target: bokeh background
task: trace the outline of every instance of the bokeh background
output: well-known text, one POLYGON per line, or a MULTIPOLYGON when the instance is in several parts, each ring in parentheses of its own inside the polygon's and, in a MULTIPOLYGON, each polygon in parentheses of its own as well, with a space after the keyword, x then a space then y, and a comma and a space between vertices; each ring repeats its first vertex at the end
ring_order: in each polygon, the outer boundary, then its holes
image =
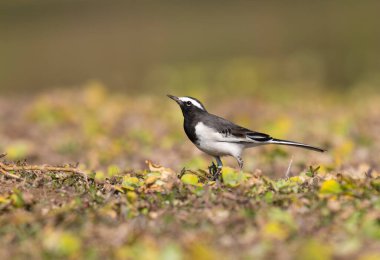
MULTIPOLYGON (((192 95, 202 100, 210 111, 228 118, 254 130, 267 132, 279 138, 288 138, 329 148, 329 155, 321 155, 290 149, 269 147, 247 152, 247 169, 261 168, 272 174, 278 170, 267 160, 279 160, 280 172, 285 171, 292 155, 302 170, 307 164, 322 163, 331 164, 366 160, 377 165, 368 147, 378 152, 376 133, 379 129, 378 114, 379 107, 380 29, 378 22, 379 1, 320 1, 316 2, 294 1, 199 1, 195 2, 169 1, 24 1, 2 1, 0 5, 0 49, 1 135, 0 148, 8 153, 11 159, 27 158, 29 162, 47 163, 80 162, 95 168, 104 168, 111 164, 124 168, 144 168, 146 158, 179 170, 183 165, 191 167, 206 167, 210 158, 201 155, 186 139, 182 131, 182 117, 179 109, 165 94, 192 95)), ((227 158, 228 164, 235 165, 234 161, 227 158)))
POLYGON ((380 161, 380 29, 379 22, 380 0, 288 1, 198 1, 0 0, 0 259, 328 259, 380 259, 380 161), (307 143, 328 149, 324 154, 289 147, 267 146, 246 150, 244 172, 238 170, 234 158, 224 158, 223 183, 212 182, 207 167, 212 159, 195 148, 183 133, 181 109, 165 94, 194 96, 203 101, 209 111, 257 131, 268 133, 275 137, 307 143))
POLYGON ((380 5, 378 1, 320 1, 314 2, 294 1, 207 1, 188 2, 176 1, 85 1, 62 0, 6 1, 0 3, 0 88, 3 93, 35 92, 42 89, 76 86, 90 79, 100 80, 109 88, 135 94, 158 94, 176 89, 180 92, 192 90, 212 90, 214 94, 229 91, 238 94, 276 86, 283 88, 320 88, 345 92, 365 85, 370 88, 379 83, 380 55, 380 29, 378 25, 378 12, 380 5))

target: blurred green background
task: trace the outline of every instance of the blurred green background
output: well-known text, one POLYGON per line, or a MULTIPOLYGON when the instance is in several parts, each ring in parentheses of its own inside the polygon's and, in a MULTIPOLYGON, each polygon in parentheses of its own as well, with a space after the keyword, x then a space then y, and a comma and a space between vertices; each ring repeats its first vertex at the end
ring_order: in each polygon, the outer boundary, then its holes
POLYGON ((224 95, 232 93, 236 94, 257 93, 282 89, 295 92, 313 89, 342 93, 351 93, 356 90, 377 91, 380 81, 378 72, 380 68, 380 29, 378 17, 380 2, 368 0, 360 1, 240 1, 138 1, 34 0, 3 0, 0 4, 0 92, 4 94, 28 93, 50 88, 77 86, 94 79, 102 82, 109 88, 129 93, 158 94, 169 92, 180 94, 198 93, 206 89, 224 95))

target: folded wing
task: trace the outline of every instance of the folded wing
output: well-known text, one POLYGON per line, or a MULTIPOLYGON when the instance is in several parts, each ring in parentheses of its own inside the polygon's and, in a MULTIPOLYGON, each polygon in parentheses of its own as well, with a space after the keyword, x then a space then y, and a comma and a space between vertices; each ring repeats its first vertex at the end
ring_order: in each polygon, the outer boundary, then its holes
POLYGON ((259 144, 257 145, 266 144, 274 144, 292 146, 303 148, 320 152, 324 152, 325 150, 317 147, 297 142, 272 138, 270 135, 263 133, 253 131, 237 125, 227 120, 213 115, 215 120, 212 120, 213 128, 218 129, 219 135, 216 141, 223 142, 230 142, 246 144, 259 144))

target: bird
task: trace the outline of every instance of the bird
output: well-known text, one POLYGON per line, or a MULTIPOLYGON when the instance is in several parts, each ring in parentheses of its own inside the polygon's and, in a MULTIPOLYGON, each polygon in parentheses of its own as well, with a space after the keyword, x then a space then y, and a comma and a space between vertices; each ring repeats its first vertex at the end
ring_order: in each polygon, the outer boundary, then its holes
POLYGON ((250 130, 244 127, 238 125, 228 120, 210 113, 206 109, 204 105, 197 99, 189 96, 179 97, 171 95, 166 95, 179 105, 182 111, 184 119, 183 124, 184 130, 187 136, 190 140, 198 149, 215 158, 217 164, 214 173, 214 180, 218 179, 222 170, 223 164, 220 157, 227 156, 233 156, 237 161, 241 171, 243 168, 244 162, 242 156, 243 151, 248 148, 271 144, 293 146, 320 152, 325 152, 325 149, 320 148, 302 143, 274 138, 267 134, 250 130))

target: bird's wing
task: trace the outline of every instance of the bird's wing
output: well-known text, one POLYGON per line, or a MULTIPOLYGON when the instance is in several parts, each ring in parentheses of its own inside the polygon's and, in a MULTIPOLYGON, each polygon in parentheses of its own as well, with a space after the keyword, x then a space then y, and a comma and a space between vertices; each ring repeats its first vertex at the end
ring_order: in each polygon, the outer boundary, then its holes
POLYGON ((272 137, 267 134, 262 133, 254 131, 235 125, 225 130, 222 130, 221 134, 236 140, 236 142, 247 143, 264 143, 269 141, 273 139, 272 137))
POLYGON ((246 144, 253 144, 257 145, 266 144, 273 144, 282 145, 293 146, 316 151, 320 152, 324 152, 326 150, 321 148, 297 142, 291 141, 272 138, 270 135, 258 132, 253 131, 237 125, 225 119, 212 115, 213 119, 208 121, 214 129, 218 129, 218 134, 213 136, 214 140, 220 142, 230 142, 246 144))
POLYGON ((218 141, 225 142, 249 143, 264 143, 269 141, 273 139, 272 137, 266 134, 250 130, 246 128, 237 125, 223 118, 209 114, 213 118, 207 122, 210 126, 217 130, 221 136, 218 141))

